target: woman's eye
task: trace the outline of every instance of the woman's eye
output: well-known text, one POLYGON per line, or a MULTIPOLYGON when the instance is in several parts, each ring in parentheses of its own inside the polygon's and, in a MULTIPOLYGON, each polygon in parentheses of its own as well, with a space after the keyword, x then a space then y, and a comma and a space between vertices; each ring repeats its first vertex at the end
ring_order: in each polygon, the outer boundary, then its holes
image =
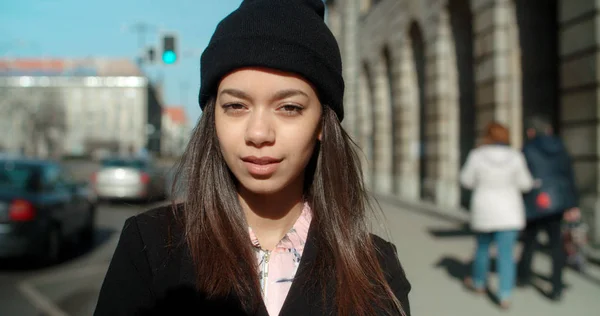
POLYGON ((301 106, 290 104, 280 107, 280 109, 287 115, 296 115, 301 113, 303 109, 301 106))
POLYGON ((231 104, 226 104, 222 105, 223 110, 227 113, 227 112, 234 113, 238 113, 244 110, 245 108, 246 107, 242 104, 236 103, 229 103, 231 104))

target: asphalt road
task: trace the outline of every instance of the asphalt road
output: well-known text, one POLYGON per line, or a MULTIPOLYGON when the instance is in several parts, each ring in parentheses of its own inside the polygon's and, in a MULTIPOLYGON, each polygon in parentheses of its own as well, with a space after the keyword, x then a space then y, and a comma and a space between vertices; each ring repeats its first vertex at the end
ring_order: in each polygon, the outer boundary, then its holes
MULTIPOLYGON (((75 244, 66 245, 62 260, 57 264, 52 266, 41 266, 30 259, 22 259, 0 260, 0 316, 40 316, 44 310, 45 315, 59 316, 61 311, 69 315, 91 315, 96 302, 98 292, 125 220, 129 217, 164 203, 169 203, 162 201, 149 204, 133 203, 100 203, 96 216, 96 223, 95 242, 91 248, 85 249, 75 244), (52 313, 55 308, 59 309, 52 313)), ((76 180, 89 180, 92 173, 98 169, 99 164, 89 161, 69 161, 64 164, 76 180)), ((160 166, 166 170, 170 166, 160 166)))
POLYGON ((122 225, 127 218, 164 202, 150 204, 102 204, 97 211, 95 242, 91 248, 83 249, 76 245, 67 246, 61 262, 52 266, 40 266, 30 260, 24 259, 4 260, 0 261, 0 316, 38 316, 42 314, 39 310, 51 310, 51 306, 45 306, 47 300, 69 315, 91 315, 97 298, 98 291, 117 242, 122 225))

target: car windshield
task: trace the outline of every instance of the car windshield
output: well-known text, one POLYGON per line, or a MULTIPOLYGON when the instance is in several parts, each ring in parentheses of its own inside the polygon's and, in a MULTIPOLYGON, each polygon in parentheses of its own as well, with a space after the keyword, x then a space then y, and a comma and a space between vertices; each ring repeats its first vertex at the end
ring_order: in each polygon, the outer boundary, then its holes
POLYGON ((39 169, 37 166, 25 164, 17 162, 7 161, 0 161, 0 190, 7 191, 19 191, 32 192, 37 191, 40 187, 39 183, 40 179, 39 174, 39 169))
POLYGON ((107 159, 102 162, 102 166, 105 167, 125 167, 138 169, 142 169, 146 167, 147 165, 146 161, 138 159, 107 159))

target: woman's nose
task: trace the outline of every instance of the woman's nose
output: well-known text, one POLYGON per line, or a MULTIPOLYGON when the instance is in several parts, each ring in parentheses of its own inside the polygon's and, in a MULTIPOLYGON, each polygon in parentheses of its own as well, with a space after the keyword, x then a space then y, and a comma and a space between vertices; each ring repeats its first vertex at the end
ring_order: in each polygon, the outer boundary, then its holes
POLYGON ((272 118, 270 118, 267 110, 261 110, 253 111, 249 117, 247 124, 247 129, 245 135, 245 140, 247 144, 252 145, 257 147, 261 147, 267 145, 273 144, 275 140, 275 131, 273 125, 272 118))

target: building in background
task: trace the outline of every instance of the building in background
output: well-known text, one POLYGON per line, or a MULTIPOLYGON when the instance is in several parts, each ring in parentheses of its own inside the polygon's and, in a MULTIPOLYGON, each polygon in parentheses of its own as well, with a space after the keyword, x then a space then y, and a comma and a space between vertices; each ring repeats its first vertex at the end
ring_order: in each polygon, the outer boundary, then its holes
POLYGON ((338 41, 342 50, 346 88, 345 103, 347 114, 343 125, 365 152, 365 176, 374 192, 401 199, 434 203, 447 212, 454 212, 467 205, 470 193, 461 189, 458 176, 469 150, 476 146, 486 124, 491 120, 497 120, 510 126, 513 147, 521 148, 524 138, 524 122, 529 116, 540 113, 551 117, 556 131, 563 139, 573 157, 577 183, 581 192, 581 207, 591 228, 593 241, 600 247, 600 106, 600 53, 599 8, 596 1, 549 0, 545 1, 483 0, 327 0, 329 25, 338 41))
POLYGON ((164 107, 162 114, 162 127, 161 156, 172 157, 177 157, 181 156, 185 149, 189 140, 191 129, 190 131, 190 126, 184 107, 176 106, 171 107, 164 107))
POLYGON ((87 58, 89 59, 10 59, 0 60, 0 113, 0 133, 9 137, 0 138, 0 147, 5 151, 16 151, 31 155, 60 157, 61 156, 85 156, 106 153, 118 153, 123 154, 144 150, 158 153, 160 149, 160 137, 162 102, 159 92, 140 71, 136 65, 127 59, 87 58))

